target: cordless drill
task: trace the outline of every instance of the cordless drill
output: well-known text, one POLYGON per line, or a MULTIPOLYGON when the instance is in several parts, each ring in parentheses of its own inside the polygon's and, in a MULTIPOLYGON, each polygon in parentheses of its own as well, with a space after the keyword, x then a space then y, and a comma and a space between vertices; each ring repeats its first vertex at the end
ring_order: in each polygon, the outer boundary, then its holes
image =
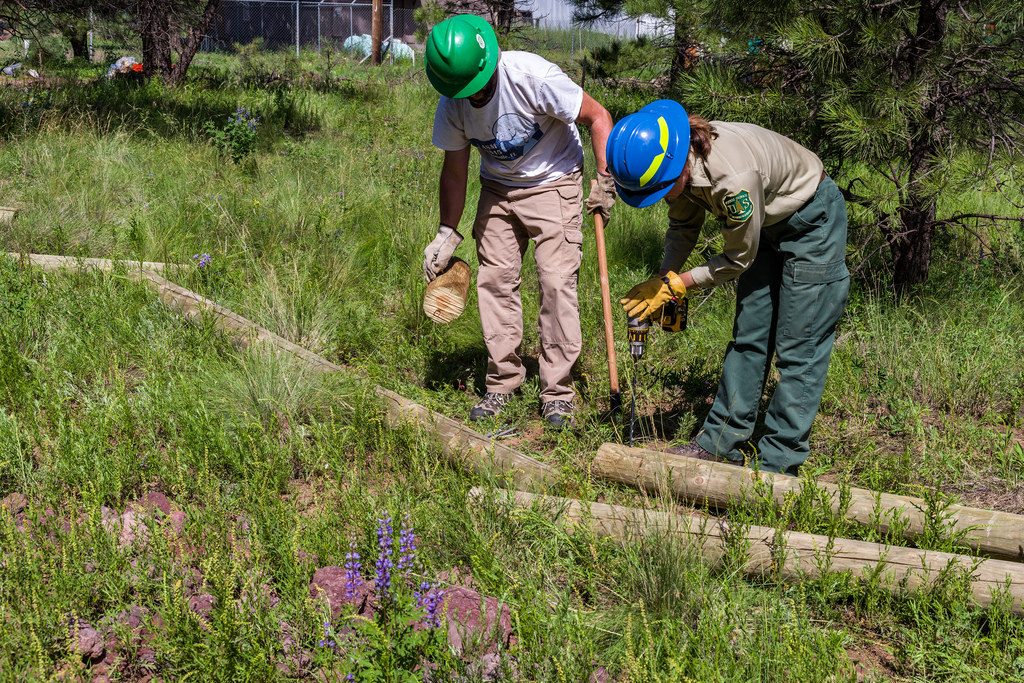
POLYGON ((630 356, 635 360, 640 359, 644 354, 652 319, 666 332, 676 332, 686 329, 688 313, 688 298, 681 299, 667 302, 658 310, 649 316, 643 319, 631 317, 627 321, 627 336, 630 356))

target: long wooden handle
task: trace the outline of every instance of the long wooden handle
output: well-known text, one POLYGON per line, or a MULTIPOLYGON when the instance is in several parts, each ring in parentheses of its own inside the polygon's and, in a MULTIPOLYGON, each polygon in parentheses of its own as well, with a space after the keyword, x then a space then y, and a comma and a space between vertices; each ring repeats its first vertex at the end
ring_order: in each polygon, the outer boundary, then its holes
POLYGON ((619 406, 621 399, 618 377, 614 342, 613 323, 607 262, 604 235, 604 218, 599 214, 595 213, 594 218, 603 313, 608 362, 611 399, 611 409, 616 410, 619 406))

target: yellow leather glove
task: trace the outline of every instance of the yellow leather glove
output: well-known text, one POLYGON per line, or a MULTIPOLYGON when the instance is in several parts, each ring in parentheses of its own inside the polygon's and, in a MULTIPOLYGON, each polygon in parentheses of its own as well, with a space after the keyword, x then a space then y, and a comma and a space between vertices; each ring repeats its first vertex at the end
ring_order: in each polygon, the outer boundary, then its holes
POLYGON ((666 275, 652 278, 633 287, 620 302, 629 317, 643 320, 662 308, 665 303, 674 299, 680 300, 684 298, 686 293, 686 288, 681 278, 677 273, 670 271, 666 275))

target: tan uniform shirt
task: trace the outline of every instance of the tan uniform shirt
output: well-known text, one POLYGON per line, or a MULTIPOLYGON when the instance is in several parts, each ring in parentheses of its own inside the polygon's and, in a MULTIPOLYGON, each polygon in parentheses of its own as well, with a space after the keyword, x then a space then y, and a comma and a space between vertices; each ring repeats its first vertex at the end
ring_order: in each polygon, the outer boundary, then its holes
POLYGON ((714 121, 713 125, 719 136, 712 141, 712 149, 706 161, 698 158, 691 152, 687 162, 691 175, 689 185, 670 206, 662 269, 678 272, 694 248, 707 211, 724 220, 722 231, 724 238, 724 251, 690 271, 696 285, 705 288, 721 284, 737 277, 752 264, 757 253, 762 227, 779 223, 790 216, 814 195, 822 176, 823 164, 816 155, 785 136, 752 124, 714 121))

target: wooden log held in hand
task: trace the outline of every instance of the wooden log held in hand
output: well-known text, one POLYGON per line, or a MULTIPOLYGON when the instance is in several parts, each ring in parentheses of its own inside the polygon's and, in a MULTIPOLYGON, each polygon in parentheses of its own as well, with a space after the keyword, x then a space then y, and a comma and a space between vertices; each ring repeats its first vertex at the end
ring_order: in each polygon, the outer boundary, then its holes
POLYGON ((424 295, 423 308, 426 315, 435 322, 442 324, 448 324, 458 318, 464 311, 468 295, 469 286, 472 278, 472 271, 468 264, 460 259, 453 257, 452 262, 446 270, 428 284, 424 295))
POLYGON ((575 500, 516 491, 488 491, 478 487, 468 493, 470 504, 492 497, 498 503, 520 508, 538 507, 549 510, 559 524, 566 527, 588 526, 595 534, 622 542, 633 542, 646 536, 657 538, 672 537, 691 544, 710 565, 720 563, 729 548, 744 547, 742 571, 749 576, 776 576, 787 582, 818 578, 828 573, 848 572, 851 576, 872 581, 881 589, 896 595, 905 591, 931 587, 953 572, 962 572, 970 576, 969 592, 974 602, 983 608, 992 605, 998 596, 1005 596, 1012 613, 1024 614, 1024 567, 1015 562, 976 558, 944 552, 920 550, 798 532, 777 532, 775 528, 754 526, 730 528, 726 521, 694 511, 671 513, 575 500), (740 546, 730 545, 739 540, 740 546))
MULTIPOLYGON (((726 508, 754 496, 755 483, 760 478, 774 501, 782 505, 786 497, 798 494, 808 483, 801 479, 752 470, 723 463, 705 461, 665 452, 629 447, 617 444, 603 444, 592 464, 593 476, 632 485, 652 493, 669 491, 678 498, 691 503, 719 508, 726 508)), ((842 487, 833 484, 815 481, 814 485, 823 492, 832 511, 860 524, 877 526, 883 530, 901 529, 904 539, 915 540, 925 534, 928 504, 921 498, 880 492, 854 487, 846 488, 849 500, 844 500, 842 487)), ((962 542, 981 553, 994 557, 1021 561, 1024 542, 1024 516, 957 505, 950 505, 941 511, 951 531, 962 534, 962 542)))

